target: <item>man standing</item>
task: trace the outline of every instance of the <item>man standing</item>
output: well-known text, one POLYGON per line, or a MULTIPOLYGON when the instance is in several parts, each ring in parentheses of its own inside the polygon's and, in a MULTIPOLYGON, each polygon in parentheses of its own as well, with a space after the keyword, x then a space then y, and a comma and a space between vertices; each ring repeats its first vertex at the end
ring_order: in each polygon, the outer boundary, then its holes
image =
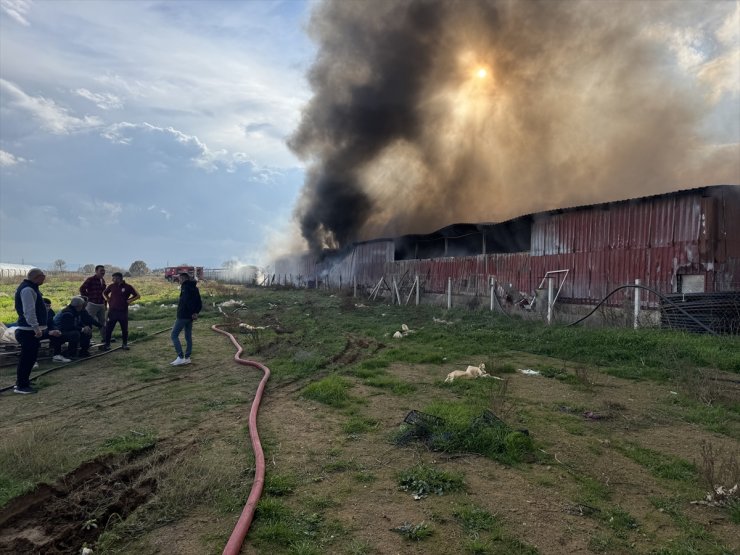
POLYGON ((192 363, 190 358, 192 351, 192 326, 202 308, 202 303, 199 291, 195 282, 188 273, 182 271, 179 275, 181 291, 177 311, 176 320, 172 330, 171 337, 174 347, 177 353, 177 358, 170 364, 174 366, 184 365, 192 363), (179 333, 184 330, 185 334, 186 349, 183 354, 182 346, 179 340, 179 333))
POLYGON ((87 299, 86 311, 99 323, 101 334, 101 339, 105 339, 106 306, 103 292, 106 288, 106 284, 104 277, 106 272, 104 265, 96 265, 94 275, 87 278, 80 287, 80 294, 87 299))
POLYGON ((15 292, 15 309, 18 315, 18 326, 15 332, 16 339, 20 345, 21 351, 17 366, 17 375, 14 393, 23 394, 32 394, 37 392, 30 384, 30 375, 33 367, 37 360, 40 342, 43 332, 47 326, 47 310, 38 287, 45 281, 45 273, 40 268, 32 268, 15 292))
POLYGON ((124 281, 122 273, 117 272, 112 274, 113 283, 106 288, 103 293, 104 298, 108 303, 108 316, 105 328, 105 341, 104 350, 110 350, 111 336, 116 323, 120 324, 122 335, 122 350, 128 350, 128 306, 140 298, 140 296, 134 287, 124 281))

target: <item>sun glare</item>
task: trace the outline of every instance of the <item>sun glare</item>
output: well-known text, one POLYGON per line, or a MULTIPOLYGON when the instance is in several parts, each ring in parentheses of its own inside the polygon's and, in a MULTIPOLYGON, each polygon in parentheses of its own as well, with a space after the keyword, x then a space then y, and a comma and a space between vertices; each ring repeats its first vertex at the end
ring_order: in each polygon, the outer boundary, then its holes
POLYGON ((476 72, 476 76, 480 79, 486 78, 488 75, 488 71, 484 68, 478 68, 476 72))

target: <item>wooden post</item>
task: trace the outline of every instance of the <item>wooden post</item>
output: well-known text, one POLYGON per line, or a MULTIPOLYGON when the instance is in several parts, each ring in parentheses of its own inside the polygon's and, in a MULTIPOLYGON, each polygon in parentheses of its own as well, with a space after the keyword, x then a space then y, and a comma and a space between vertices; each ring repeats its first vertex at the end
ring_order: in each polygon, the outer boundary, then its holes
POLYGON ((356 298, 357 296, 357 283, 356 276, 353 276, 353 297, 356 298))
POLYGON ((552 322, 553 303, 554 290, 553 277, 548 275, 548 300, 547 321, 549 326, 552 322))
POLYGON ((452 281, 451 277, 448 277, 448 290, 447 307, 448 311, 451 307, 451 303, 452 285, 452 281))
POLYGON ((415 277, 416 291, 416 306, 418 306, 420 302, 420 285, 418 273, 415 277))

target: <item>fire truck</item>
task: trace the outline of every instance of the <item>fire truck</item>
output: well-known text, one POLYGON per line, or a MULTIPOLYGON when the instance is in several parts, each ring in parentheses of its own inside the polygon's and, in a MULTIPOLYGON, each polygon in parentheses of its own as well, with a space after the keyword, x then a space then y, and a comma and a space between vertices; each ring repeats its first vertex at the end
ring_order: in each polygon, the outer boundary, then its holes
POLYGON ((203 277, 204 267, 182 265, 181 266, 171 267, 165 267, 165 280, 175 283, 179 283, 179 273, 186 272, 192 277, 200 281, 203 277))

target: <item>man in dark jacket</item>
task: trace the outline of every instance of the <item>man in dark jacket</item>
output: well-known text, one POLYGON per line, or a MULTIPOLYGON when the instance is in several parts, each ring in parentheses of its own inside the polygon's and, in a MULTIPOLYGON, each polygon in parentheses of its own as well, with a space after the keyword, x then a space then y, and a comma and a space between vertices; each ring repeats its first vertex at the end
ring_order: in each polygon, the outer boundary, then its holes
POLYGON ((91 343, 92 331, 93 326, 100 327, 100 324, 85 310, 86 302, 84 298, 77 296, 71 299, 70 304, 59 312, 54 319, 54 326, 61 334, 62 343, 66 341, 69 345, 65 355, 70 358, 85 357, 89 356, 89 348, 91 343))
POLYGON ((47 326, 47 310, 38 287, 45 281, 45 273, 40 268, 32 268, 15 292, 15 309, 18 316, 17 328, 15 332, 15 337, 21 348, 20 354, 17 366, 17 375, 14 393, 23 394, 32 394, 37 392, 31 387, 30 376, 32 369, 37 360, 41 337, 47 326))
POLYGON ((191 279, 188 273, 183 272, 179 274, 180 286, 181 289, 177 312, 176 320, 172 330, 171 337, 174 346, 177 353, 177 358, 170 364, 174 366, 184 365, 191 363, 192 344, 192 329, 193 321, 197 319, 202 307, 201 297, 195 281, 191 279), (179 338, 179 333, 185 330, 186 349, 184 353, 179 338))

